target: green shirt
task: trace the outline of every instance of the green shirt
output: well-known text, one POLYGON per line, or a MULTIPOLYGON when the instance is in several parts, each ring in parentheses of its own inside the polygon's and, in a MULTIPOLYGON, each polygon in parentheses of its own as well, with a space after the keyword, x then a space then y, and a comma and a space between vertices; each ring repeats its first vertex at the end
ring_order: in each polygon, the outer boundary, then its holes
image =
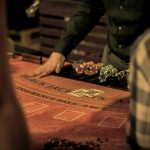
POLYGON ((112 52, 113 52, 123 59, 125 59, 129 57, 130 53, 130 48, 129 48, 131 45, 140 34, 142 34, 145 29, 149 27, 150 23, 150 17, 148 17, 148 16, 150 9, 150 4, 149 0, 82 0, 78 7, 76 12, 74 16, 72 16, 70 20, 65 27, 62 35, 58 43, 55 48, 57 50, 54 50, 61 53, 65 56, 67 56, 75 46, 84 39, 84 38, 88 33, 98 22, 101 16, 106 15, 108 19, 108 45, 112 52))

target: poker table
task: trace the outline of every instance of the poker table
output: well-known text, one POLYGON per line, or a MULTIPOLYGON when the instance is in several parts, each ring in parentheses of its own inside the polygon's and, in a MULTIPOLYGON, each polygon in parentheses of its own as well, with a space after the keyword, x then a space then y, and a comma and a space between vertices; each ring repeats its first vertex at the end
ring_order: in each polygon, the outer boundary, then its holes
POLYGON ((29 77, 27 73, 30 73, 37 68, 40 64, 35 63, 27 61, 21 56, 16 56, 10 59, 10 66, 12 78, 17 97, 20 104, 25 115, 32 141, 33 149, 38 150, 42 149, 43 144, 47 143, 57 138, 68 140, 77 143, 85 143, 91 145, 96 145, 94 150, 98 149, 105 150, 127 150, 126 140, 125 142, 126 135, 126 131, 125 129, 127 120, 127 116, 129 100, 130 95, 128 91, 109 87, 87 82, 68 78, 54 74, 38 79, 29 77))

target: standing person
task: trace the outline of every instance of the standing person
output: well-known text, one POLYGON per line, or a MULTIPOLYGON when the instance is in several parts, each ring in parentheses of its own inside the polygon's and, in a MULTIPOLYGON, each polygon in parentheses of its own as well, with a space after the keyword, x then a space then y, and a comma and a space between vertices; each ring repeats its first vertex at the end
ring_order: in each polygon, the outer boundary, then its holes
POLYGON ((62 35, 60 39, 53 52, 46 63, 38 68, 31 76, 40 77, 46 76, 54 71, 57 73, 59 73, 64 63, 65 59, 71 51, 71 50, 77 46, 98 22, 101 17, 106 14, 108 21, 108 43, 105 48, 102 61, 104 65, 111 64, 119 70, 123 70, 128 68, 130 52, 130 47, 137 37, 142 34, 145 29, 149 27, 150 23, 150 19, 147 16, 150 10, 149 7, 149 0, 111 0, 113 1, 107 0, 82 0, 80 3, 74 16, 72 16, 70 20, 65 27, 62 35))
POLYGON ((0 97, 1 95, 0 102, 0 150, 30 150, 30 143, 29 136, 26 123, 23 114, 19 105, 17 101, 16 96, 14 92, 10 77, 10 73, 8 65, 7 57, 6 56, 6 52, 8 48, 7 37, 6 25, 5 10, 5 2, 6 1, 2 0, 0 2, 0 16, 1 20, 0 27, 0 36, 1 34, 0 41, 0 48, 1 46, 0 55, 0 97))
POLYGON ((150 150, 150 29, 144 33, 137 41, 134 46, 133 51, 133 53, 131 59, 130 71, 129 80, 129 84, 131 95, 130 105, 129 110, 129 119, 127 131, 128 131, 128 141, 130 146, 132 150, 150 150))

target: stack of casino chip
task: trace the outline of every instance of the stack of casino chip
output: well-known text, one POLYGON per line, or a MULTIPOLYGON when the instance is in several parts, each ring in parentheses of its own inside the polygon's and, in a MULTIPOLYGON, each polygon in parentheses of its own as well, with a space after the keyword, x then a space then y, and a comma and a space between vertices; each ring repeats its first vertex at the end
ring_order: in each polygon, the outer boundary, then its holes
POLYGON ((75 68, 74 66, 76 72, 78 73, 76 74, 84 74, 89 76, 92 75, 97 74, 100 69, 102 66, 102 64, 100 63, 96 63, 92 61, 89 61, 85 62, 76 64, 75 68))
POLYGON ((129 69, 120 71, 117 70, 114 66, 110 65, 105 65, 107 66, 103 66, 100 71, 99 77, 100 83, 107 81, 113 80, 120 81, 126 80, 129 74, 129 69))
POLYGON ((43 145, 42 150, 100 150, 102 146, 106 145, 107 143, 108 141, 109 143, 109 139, 104 139, 98 138, 94 141, 77 142, 74 142, 74 141, 63 138, 57 137, 56 137, 49 139, 48 142, 43 145))
POLYGON ((125 70, 123 70, 116 73, 115 75, 116 79, 120 81, 126 79, 127 79, 127 78, 129 74, 129 69, 125 70))
POLYGON ((100 71, 99 78, 100 82, 104 82, 109 78, 114 76, 118 71, 115 67, 111 65, 107 65, 107 66, 102 67, 100 71))

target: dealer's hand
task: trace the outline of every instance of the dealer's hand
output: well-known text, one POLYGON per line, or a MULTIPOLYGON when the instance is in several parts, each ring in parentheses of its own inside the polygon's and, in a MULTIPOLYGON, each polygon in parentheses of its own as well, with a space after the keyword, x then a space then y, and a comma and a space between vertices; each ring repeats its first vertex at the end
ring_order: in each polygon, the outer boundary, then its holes
POLYGON ((64 64, 65 58, 62 54, 55 52, 53 52, 45 64, 44 64, 35 70, 36 71, 28 76, 39 78, 46 76, 53 72, 59 73, 64 64))

